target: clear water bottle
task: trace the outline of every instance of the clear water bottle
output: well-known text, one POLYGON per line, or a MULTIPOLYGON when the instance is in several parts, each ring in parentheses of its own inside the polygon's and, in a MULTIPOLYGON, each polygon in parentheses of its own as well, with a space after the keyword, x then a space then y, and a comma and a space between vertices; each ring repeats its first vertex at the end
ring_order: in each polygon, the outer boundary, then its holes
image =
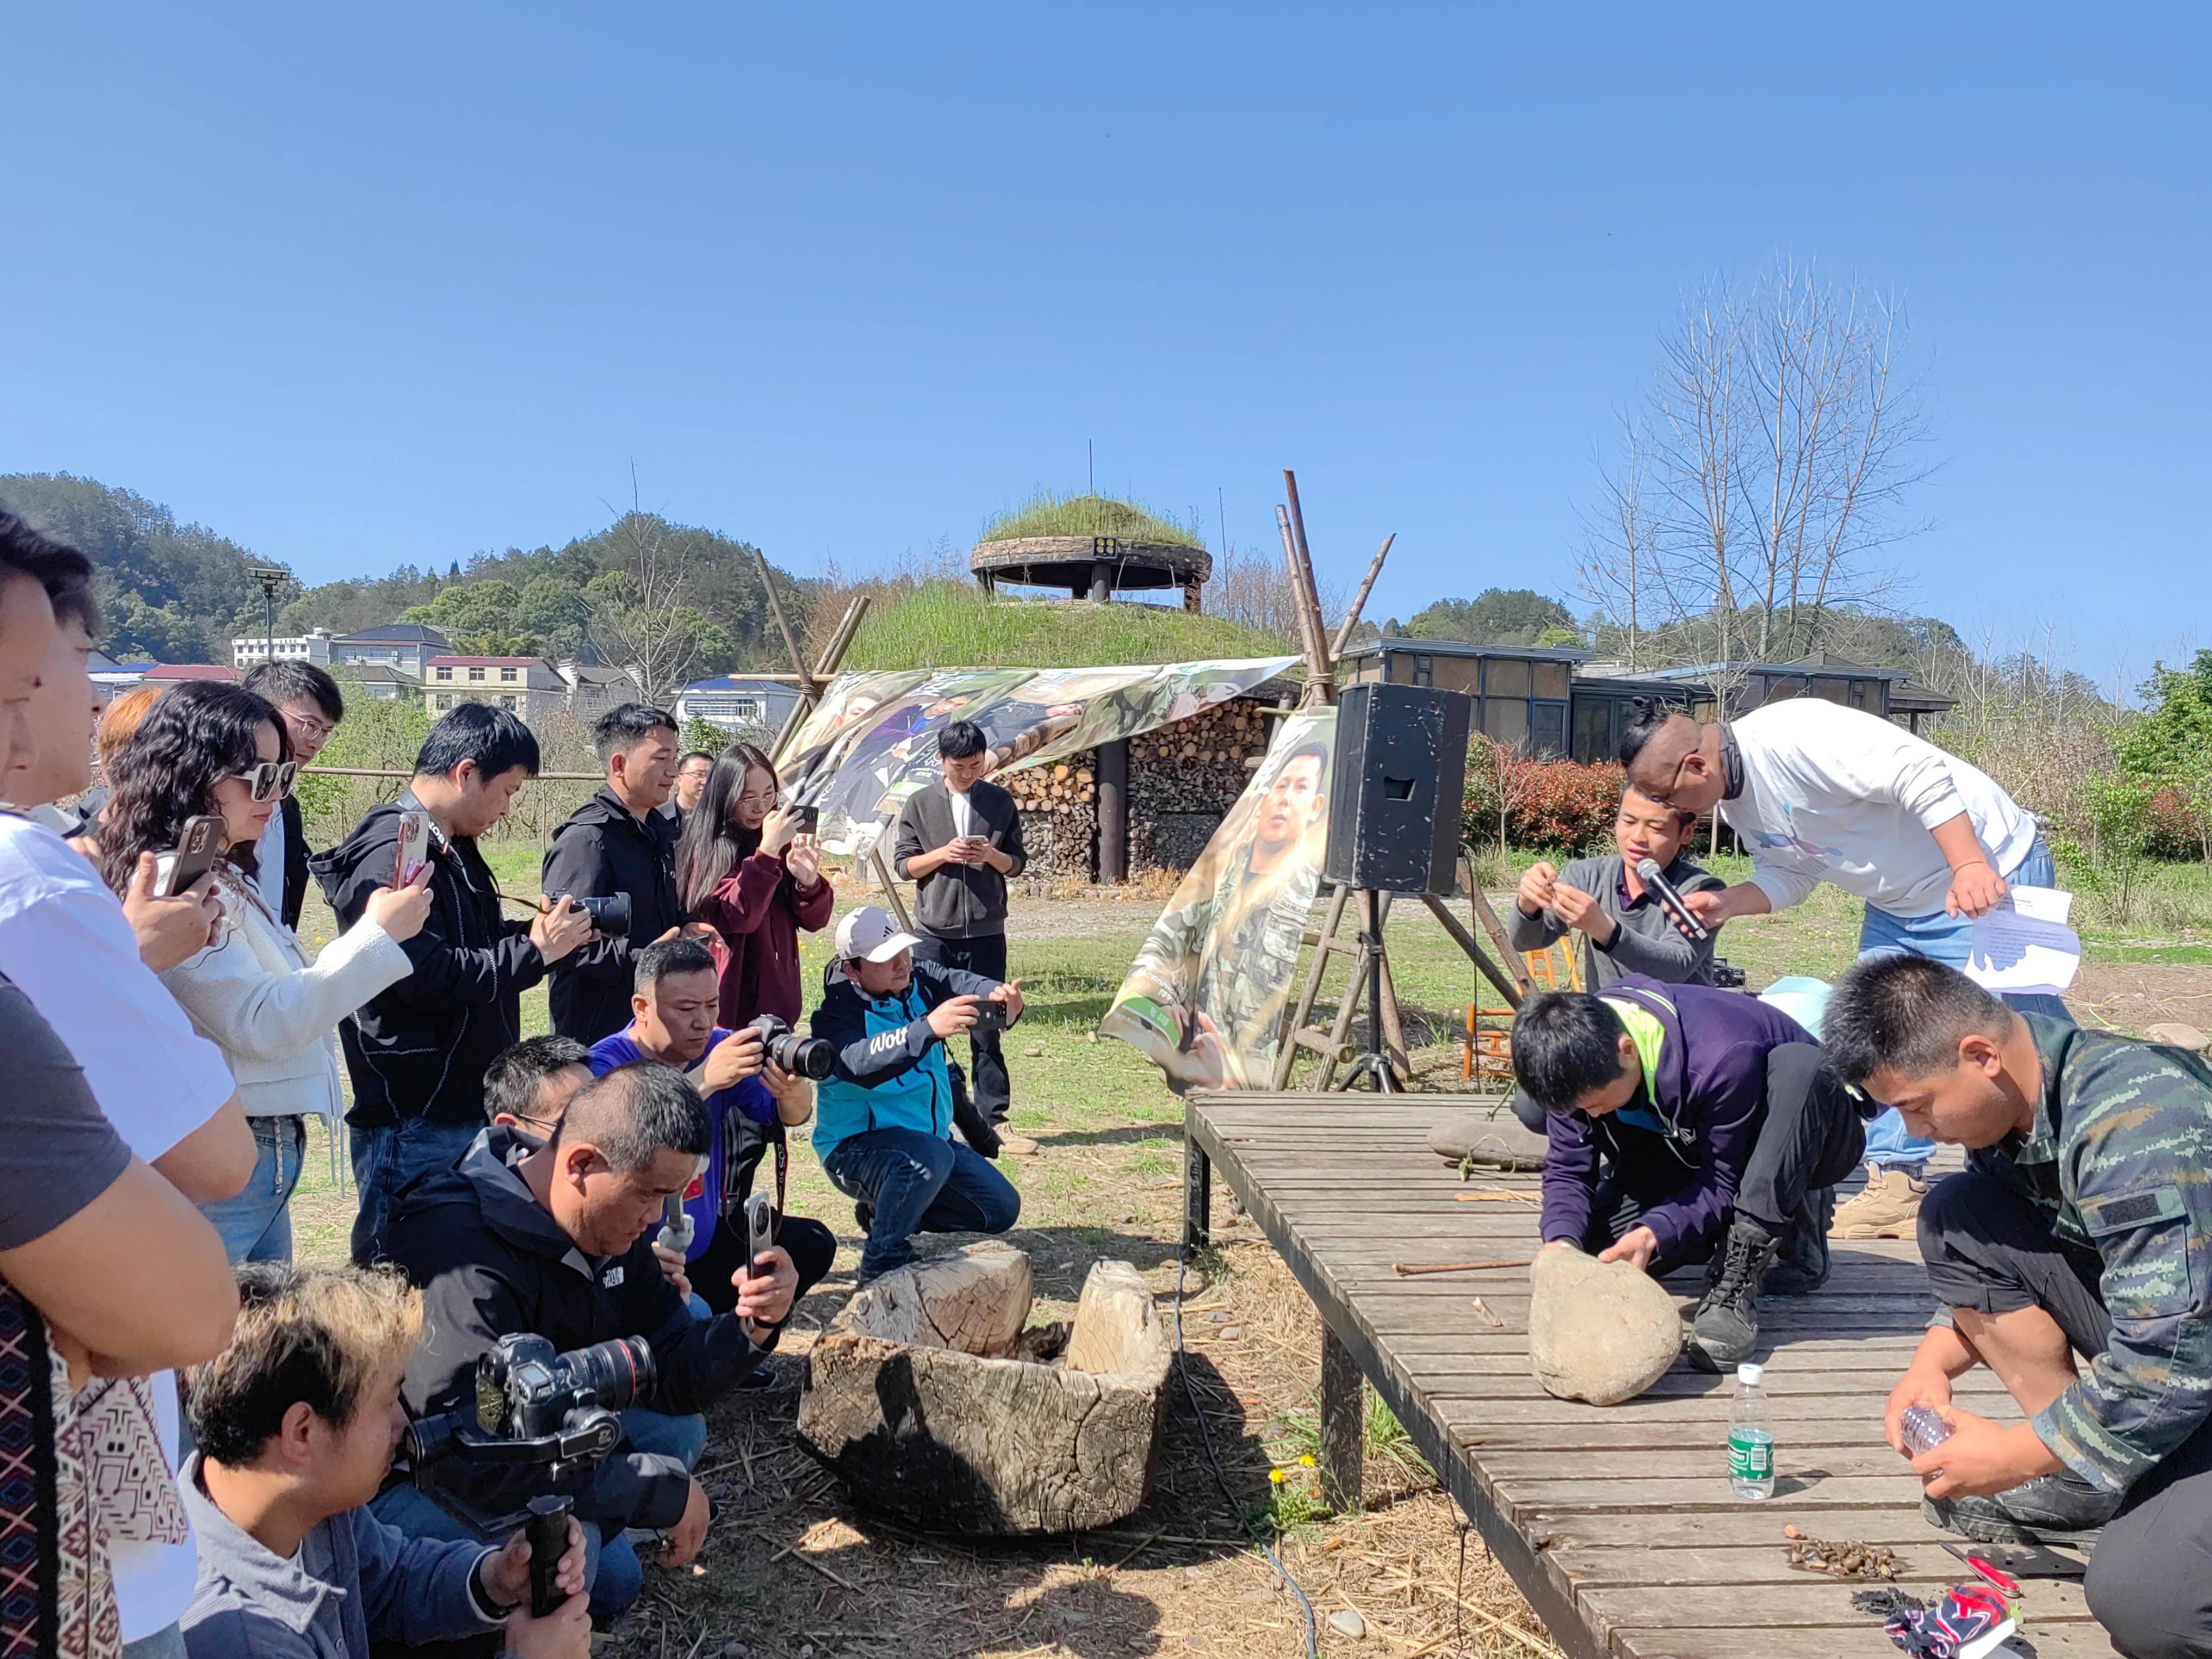
POLYGON ((1915 1406, 1906 1409, 1900 1417, 1900 1433, 1909 1456, 1917 1456, 1947 1440, 1954 1431, 1939 1413, 1925 1406, 1915 1406))
POLYGON ((1762 1500, 1771 1497, 1775 1487, 1774 1437, 1767 1399, 1763 1389, 1763 1366, 1747 1362, 1737 1366, 1737 1387, 1730 1415, 1729 1448, 1729 1479, 1732 1490, 1738 1498, 1762 1500))

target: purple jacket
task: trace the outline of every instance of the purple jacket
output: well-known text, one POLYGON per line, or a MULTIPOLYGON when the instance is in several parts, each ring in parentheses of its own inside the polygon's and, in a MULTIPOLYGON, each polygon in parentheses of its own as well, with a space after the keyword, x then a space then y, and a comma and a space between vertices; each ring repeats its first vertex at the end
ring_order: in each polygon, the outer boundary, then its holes
POLYGON ((1661 1256, 1681 1255, 1717 1235, 1729 1213, 1765 1115, 1767 1055, 1778 1046, 1815 1041, 1790 1017, 1743 993, 1629 975, 1601 994, 1607 1000, 1632 1002, 1656 1017, 1664 1034, 1656 1066, 1628 1109, 1648 1109, 1667 1127, 1662 1135, 1609 1116, 1599 1120, 1574 1109, 1549 1113, 1540 1221, 1543 1242, 1583 1239, 1593 1217, 1601 1150, 1629 1188, 1659 1196, 1645 1206, 1642 1220, 1656 1236, 1661 1256))

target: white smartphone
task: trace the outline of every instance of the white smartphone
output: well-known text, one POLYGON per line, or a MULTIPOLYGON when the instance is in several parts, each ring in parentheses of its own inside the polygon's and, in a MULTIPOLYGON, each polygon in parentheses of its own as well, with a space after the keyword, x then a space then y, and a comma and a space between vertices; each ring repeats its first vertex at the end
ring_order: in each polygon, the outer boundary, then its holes
POLYGON ((427 814, 418 810, 408 809, 399 813, 398 848, 396 851, 393 887, 404 887, 427 861, 429 852, 429 824, 427 814))

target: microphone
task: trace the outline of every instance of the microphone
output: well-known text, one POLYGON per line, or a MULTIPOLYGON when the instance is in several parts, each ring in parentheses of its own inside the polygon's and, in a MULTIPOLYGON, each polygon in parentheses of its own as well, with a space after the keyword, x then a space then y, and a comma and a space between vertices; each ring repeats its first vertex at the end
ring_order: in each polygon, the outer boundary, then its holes
POLYGON ((1687 907, 1682 895, 1668 880, 1656 860, 1647 857, 1638 863, 1635 871, 1647 889, 1651 891, 1671 920, 1693 941, 1703 942, 1711 938, 1711 933, 1687 907))

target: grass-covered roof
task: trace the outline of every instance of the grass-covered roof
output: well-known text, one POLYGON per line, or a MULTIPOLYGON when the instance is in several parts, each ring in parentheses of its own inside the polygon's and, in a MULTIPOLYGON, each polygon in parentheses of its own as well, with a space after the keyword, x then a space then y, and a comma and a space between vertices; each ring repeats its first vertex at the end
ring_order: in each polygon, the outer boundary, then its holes
POLYGON ((1064 497, 1042 491, 1030 500, 987 522, 977 539, 986 542, 1037 537, 1112 536, 1131 542, 1147 542, 1203 548, 1204 539, 1194 529, 1138 505, 1088 494, 1064 497))
POLYGON ((1178 607, 1121 602, 1018 600, 988 596, 979 587, 956 581, 936 581, 872 611, 857 635, 841 665, 856 671, 957 667, 1073 668, 1284 654, 1296 647, 1264 630, 1217 617, 1188 612, 1178 607))

